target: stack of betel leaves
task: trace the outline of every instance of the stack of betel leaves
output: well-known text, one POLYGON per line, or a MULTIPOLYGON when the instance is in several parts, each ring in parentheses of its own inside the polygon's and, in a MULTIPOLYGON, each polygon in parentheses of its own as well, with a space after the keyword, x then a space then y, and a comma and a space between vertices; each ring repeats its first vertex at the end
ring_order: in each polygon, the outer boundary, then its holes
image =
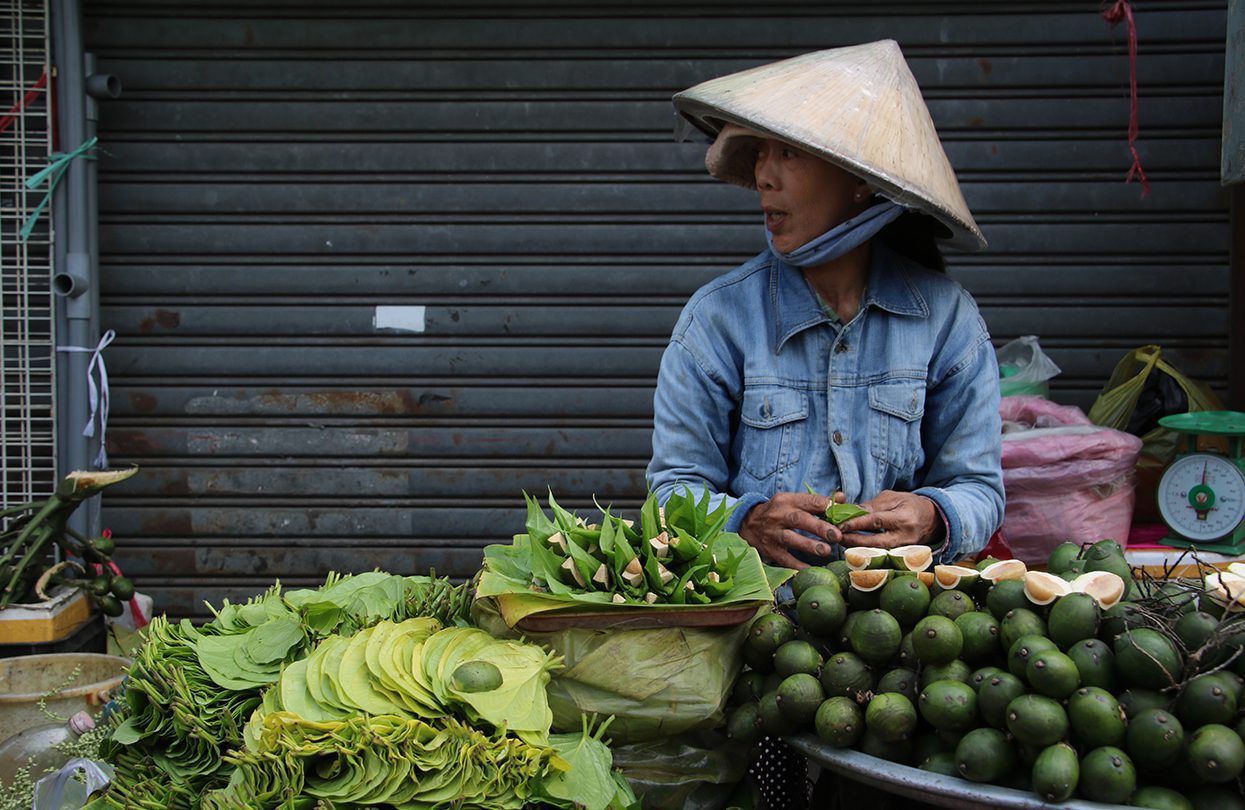
POLYGON ((499 609, 509 625, 534 612, 570 607, 595 608, 629 607, 678 608, 772 602, 773 588, 792 572, 765 566, 756 551, 736 534, 722 531, 732 508, 723 502, 714 507, 707 492, 698 499, 685 490, 671 496, 663 509, 651 493, 640 509, 639 523, 613 515, 608 508, 599 508, 600 517, 591 522, 561 507, 550 493, 548 500, 553 519, 546 515, 536 500, 525 494, 528 510, 525 534, 515 536, 512 544, 486 546, 483 573, 477 588, 477 597, 496 597, 499 609))
POLYGON ((469 589, 434 577, 403 577, 375 572, 351 577, 330 577, 324 588, 281 592, 279 585, 243 605, 225 604, 203 628, 156 618, 132 665, 123 710, 103 752, 117 768, 114 783, 94 807, 141 808, 303 808, 365 805, 408 809, 456 806, 489 808, 552 807, 626 808, 635 804, 627 782, 613 772, 610 750, 588 726, 574 734, 552 736, 545 687, 558 661, 537 647, 516 641, 500 641, 468 625, 469 589))

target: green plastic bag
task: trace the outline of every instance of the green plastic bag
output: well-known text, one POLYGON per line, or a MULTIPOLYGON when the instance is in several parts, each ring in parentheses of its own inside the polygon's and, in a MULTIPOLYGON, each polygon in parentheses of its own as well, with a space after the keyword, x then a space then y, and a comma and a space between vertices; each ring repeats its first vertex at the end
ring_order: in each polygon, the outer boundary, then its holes
POLYGON ((554 672, 547 689, 554 731, 573 731, 582 727, 581 715, 615 716, 608 733, 615 744, 640 743, 711 728, 722 722, 723 708, 742 665, 742 646, 752 619, 725 628, 657 627, 638 629, 599 629, 573 628, 547 632, 521 632, 506 626, 492 598, 480 598, 473 604, 472 619, 478 626, 498 638, 521 636, 530 643, 535 643, 563 657, 563 669, 554 672))
POLYGON ((1135 523, 1160 523, 1162 518, 1157 506, 1157 492, 1162 473, 1175 454, 1180 435, 1157 424, 1157 419, 1174 412, 1196 412, 1223 409, 1220 400, 1206 384, 1190 379, 1161 357, 1161 347, 1149 344, 1131 351, 1119 362, 1088 414, 1091 421, 1099 425, 1132 433, 1142 438, 1143 446, 1137 462, 1137 478, 1133 519, 1135 523))
MULTIPOLYGON (((1153 419, 1139 418, 1138 409, 1154 405, 1143 399, 1143 393, 1156 387, 1176 385, 1183 393, 1188 402, 1185 410, 1178 412, 1197 412, 1223 409, 1220 400, 1206 384, 1188 378, 1175 367, 1161 358, 1161 348, 1155 344, 1138 348, 1127 354, 1117 365, 1089 412, 1089 419, 1097 425, 1137 433, 1136 423, 1150 424, 1168 413, 1155 413, 1153 419), (1153 375, 1166 375, 1170 380, 1151 380, 1153 375)), ((1166 428, 1155 426, 1137 434, 1143 441, 1142 455, 1165 465, 1173 457, 1179 435, 1166 428)))

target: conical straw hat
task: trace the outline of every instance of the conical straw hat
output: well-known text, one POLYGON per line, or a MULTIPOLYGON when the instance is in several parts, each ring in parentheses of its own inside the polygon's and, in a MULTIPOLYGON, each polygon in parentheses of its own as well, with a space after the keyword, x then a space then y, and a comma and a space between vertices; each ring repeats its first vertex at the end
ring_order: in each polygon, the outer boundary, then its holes
POLYGON ((675 95, 672 101, 679 113, 704 132, 714 136, 731 123, 753 133, 743 133, 731 126, 710 150, 705 161, 712 176, 750 188, 756 186, 751 159, 732 135, 762 134, 789 143, 825 159, 868 181, 883 195, 904 206, 927 213, 947 227, 952 244, 969 249, 984 249, 986 241, 971 215, 916 82, 895 40, 886 40, 855 46, 819 51, 707 81, 675 95))

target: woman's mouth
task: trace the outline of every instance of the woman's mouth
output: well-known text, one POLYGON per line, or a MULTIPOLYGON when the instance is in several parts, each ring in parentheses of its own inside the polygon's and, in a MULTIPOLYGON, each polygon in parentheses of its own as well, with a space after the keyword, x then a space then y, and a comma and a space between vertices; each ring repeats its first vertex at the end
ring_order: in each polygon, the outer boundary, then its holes
POLYGON ((781 227, 787 216, 787 212, 776 209, 766 208, 762 210, 764 211, 766 228, 772 233, 776 233, 781 227))

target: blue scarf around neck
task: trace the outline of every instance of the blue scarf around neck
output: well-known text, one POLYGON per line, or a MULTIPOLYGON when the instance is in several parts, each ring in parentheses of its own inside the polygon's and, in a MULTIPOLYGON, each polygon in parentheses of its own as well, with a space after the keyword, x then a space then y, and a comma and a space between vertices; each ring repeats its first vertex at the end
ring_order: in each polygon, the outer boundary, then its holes
POLYGON ((840 224, 818 237, 788 253, 782 253, 774 247, 772 234, 766 229, 767 242, 772 253, 790 265, 801 268, 820 265, 842 256, 869 240, 884 227, 899 217, 906 210, 896 203, 888 200, 871 206, 859 215, 840 224))

